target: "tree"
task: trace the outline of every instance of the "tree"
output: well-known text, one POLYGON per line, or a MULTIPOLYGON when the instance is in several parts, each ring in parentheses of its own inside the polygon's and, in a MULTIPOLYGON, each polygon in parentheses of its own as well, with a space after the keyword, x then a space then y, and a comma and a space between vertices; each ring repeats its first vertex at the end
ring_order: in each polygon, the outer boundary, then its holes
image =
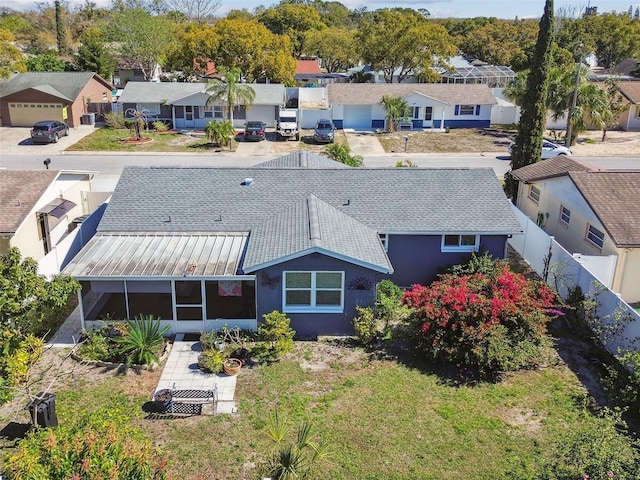
POLYGON ((30 57, 26 60, 26 66, 28 71, 49 72, 61 72, 67 70, 67 63, 63 60, 58 58, 54 50, 52 50, 44 54, 41 54, 30 57))
POLYGON ((395 132, 398 128, 399 121, 409 115, 409 106, 406 100, 400 97, 394 97, 384 94, 379 104, 386 110, 386 128, 388 132, 395 132))
POLYGON ((356 47, 354 39, 354 32, 341 27, 331 27, 321 30, 312 30, 308 32, 306 37, 307 53, 322 59, 322 64, 329 73, 340 72, 355 64, 357 59, 356 47))
POLYGON ((623 14, 606 13, 601 15, 591 15, 582 19, 584 31, 595 47, 595 51, 599 64, 605 68, 609 68, 628 58, 634 58, 640 56, 640 22, 634 20, 623 14))
POLYGON ((163 17, 153 15, 138 6, 134 8, 126 8, 113 14, 111 21, 106 31, 107 40, 114 42, 120 56, 130 67, 142 69, 145 80, 150 80, 157 64, 161 63, 170 44, 172 33, 172 24, 163 17))
POLYGON ((63 12, 61 4, 59 0, 54 1, 55 11, 56 33, 58 53, 60 55, 65 55, 68 49, 67 45, 66 36, 66 31, 64 23, 63 12))
POLYGON ((327 26, 322 22, 320 15, 316 9, 309 5, 289 3, 283 2, 262 12, 257 18, 262 23, 274 34, 283 35, 287 35, 291 40, 293 48, 293 54, 295 58, 299 58, 303 53, 306 53, 305 44, 305 37, 308 31, 322 29, 327 26))
POLYGON ((187 17, 189 21, 199 23, 204 22, 206 19, 211 18, 220 7, 222 3, 218 0, 162 0, 162 3, 168 11, 175 11, 183 13, 187 17))
POLYGON ((419 353, 457 365, 476 367, 485 374, 531 367, 539 362, 541 348, 549 343, 545 340, 546 325, 556 297, 542 281, 527 280, 523 275, 512 272, 505 260, 493 261, 486 255, 473 258, 466 267, 442 275, 429 286, 415 285, 406 293, 402 302, 412 310, 408 322, 419 353))
POLYGON ((101 34, 95 31, 89 31, 82 37, 82 41, 74 60, 74 64, 77 71, 86 71, 95 72, 108 81, 112 78, 116 64, 115 60, 106 48, 101 34))
POLYGON ((18 47, 15 46, 15 36, 8 30, 0 28, 0 79, 7 78, 15 71, 22 72, 26 71, 26 65, 24 56, 18 47))
POLYGON ((381 9, 366 17, 356 37, 362 59, 371 65, 374 70, 383 70, 386 83, 391 83, 395 76, 400 83, 409 75, 420 75, 423 80, 433 80, 440 77, 432 68, 438 66, 447 66, 446 61, 458 51, 452 39, 444 27, 425 18, 413 9, 381 9))
MULTIPOLYGON (((553 0, 546 0, 544 13, 540 21, 538 36, 529 74, 527 78, 527 88, 522 107, 522 111, 515 143, 511 155, 511 169, 514 170, 535 162, 541 158, 543 134, 546 126, 548 73, 550 62, 550 55, 553 36, 553 0)), ((510 174, 505 177, 505 192, 514 199, 517 191, 516 182, 510 174)))
POLYGON ((359 155, 351 155, 349 146, 346 144, 340 144, 334 143, 324 147, 323 154, 335 161, 339 162, 352 167, 361 167, 363 164, 363 157, 359 155))
POLYGON ((235 106, 243 105, 248 110, 255 97, 255 90, 249 85, 241 83, 241 71, 237 68, 227 69, 223 67, 219 67, 219 73, 223 76, 223 80, 213 79, 208 82, 205 91, 209 96, 205 105, 210 105, 214 102, 220 102, 227 106, 227 118, 233 126, 233 110, 235 106))
POLYGON ((34 259, 30 258, 22 259, 19 249, 13 247, 0 257, 0 327, 5 328, 9 327, 21 336, 31 333, 38 336, 45 334, 60 321, 59 314, 64 311, 70 296, 79 290, 80 286, 77 281, 68 276, 58 275, 49 280, 37 273, 38 265, 34 259))

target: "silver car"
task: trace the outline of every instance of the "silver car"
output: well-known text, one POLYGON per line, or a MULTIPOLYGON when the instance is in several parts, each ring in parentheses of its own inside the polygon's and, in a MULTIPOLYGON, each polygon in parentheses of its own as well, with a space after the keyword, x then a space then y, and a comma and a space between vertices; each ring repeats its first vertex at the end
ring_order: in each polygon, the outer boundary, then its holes
MULTIPOLYGON (((570 156, 572 153, 570 149, 562 145, 557 144, 545 139, 544 139, 542 144, 542 148, 541 159, 547 159, 552 158, 558 156, 570 156)), ((514 144, 512 142, 508 148, 509 152, 511 153, 514 144)))

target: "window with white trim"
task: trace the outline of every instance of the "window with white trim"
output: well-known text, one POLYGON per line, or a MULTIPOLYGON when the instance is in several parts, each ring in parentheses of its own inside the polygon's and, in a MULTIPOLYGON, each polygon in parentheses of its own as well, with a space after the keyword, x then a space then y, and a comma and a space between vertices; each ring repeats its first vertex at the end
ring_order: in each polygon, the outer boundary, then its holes
POLYGON ((528 197, 537 204, 538 202, 539 204, 540 196, 540 189, 532 185, 530 185, 529 190, 528 197))
POLYGON ((479 245, 479 236, 471 234, 448 234, 442 236, 441 249, 442 252, 465 252, 478 251, 479 245))
POLYGON ((571 211, 565 207, 561 205, 560 214, 560 221, 566 225, 569 225, 570 221, 571 211))
POLYGON ((427 121, 431 121, 432 119, 433 111, 433 107, 425 107, 425 113, 424 120, 427 121))
POLYGON ((604 245, 604 238, 605 234, 601 231, 591 225, 588 225, 586 237, 586 240, 598 248, 602 249, 604 245))
POLYGON ((460 105, 459 108, 459 115, 474 115, 475 113, 475 105, 460 105))
POLYGON ((283 312, 298 313, 310 312, 341 313, 343 309, 344 272, 338 271, 284 271, 283 276, 283 312))
POLYGON ((420 117, 420 107, 416 106, 415 106, 411 108, 413 108, 413 114, 412 118, 417 119, 421 118, 420 117))
POLYGON ((143 111, 147 114, 160 114, 160 105, 156 103, 142 103, 137 105, 138 107, 138 111, 143 112, 143 111))
POLYGON ((379 237, 381 242, 383 246, 385 251, 388 251, 388 234, 384 233, 379 233, 379 237))

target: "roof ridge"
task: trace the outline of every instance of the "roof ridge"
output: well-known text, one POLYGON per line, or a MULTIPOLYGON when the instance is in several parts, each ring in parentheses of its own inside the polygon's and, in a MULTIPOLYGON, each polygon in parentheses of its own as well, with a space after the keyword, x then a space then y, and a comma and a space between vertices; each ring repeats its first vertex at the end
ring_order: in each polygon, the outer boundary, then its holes
POLYGON ((310 195, 307 199, 308 214, 309 220, 309 237, 311 241, 312 246, 316 247, 320 246, 321 242, 321 236, 317 203, 317 199, 314 195, 310 195))

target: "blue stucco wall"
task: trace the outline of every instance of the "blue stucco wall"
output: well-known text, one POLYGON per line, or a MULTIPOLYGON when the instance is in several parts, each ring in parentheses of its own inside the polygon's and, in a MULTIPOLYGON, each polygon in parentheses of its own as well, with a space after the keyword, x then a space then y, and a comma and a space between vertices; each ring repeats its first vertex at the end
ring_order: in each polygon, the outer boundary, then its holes
MULTIPOLYGON (((441 273, 449 267, 467 261, 472 254, 468 252, 441 252, 441 236, 395 235, 389 235, 388 242, 388 255, 395 271, 389 278, 396 284, 403 287, 408 287, 417 283, 425 285, 433 281, 438 273, 441 273)), ((503 258, 507 236, 482 236, 480 240, 480 252, 488 251, 493 258, 503 258)))
POLYGON ((320 254, 314 253, 307 256, 277 265, 256 273, 256 284, 257 318, 259 322, 263 320, 262 315, 274 310, 282 311, 283 307, 282 297, 283 293, 282 272, 287 271, 305 270, 316 271, 345 271, 344 308, 342 313, 286 313, 291 320, 291 326, 296 332, 296 338, 313 338, 319 335, 353 335, 352 320, 356 314, 355 306, 372 306, 375 299, 375 284, 381 279, 386 277, 370 270, 320 254), (357 277, 363 277, 369 280, 372 286, 371 290, 349 290, 349 283, 357 277), (277 281, 272 282, 272 286, 266 284, 263 280, 263 272, 270 280, 279 277, 277 281))

